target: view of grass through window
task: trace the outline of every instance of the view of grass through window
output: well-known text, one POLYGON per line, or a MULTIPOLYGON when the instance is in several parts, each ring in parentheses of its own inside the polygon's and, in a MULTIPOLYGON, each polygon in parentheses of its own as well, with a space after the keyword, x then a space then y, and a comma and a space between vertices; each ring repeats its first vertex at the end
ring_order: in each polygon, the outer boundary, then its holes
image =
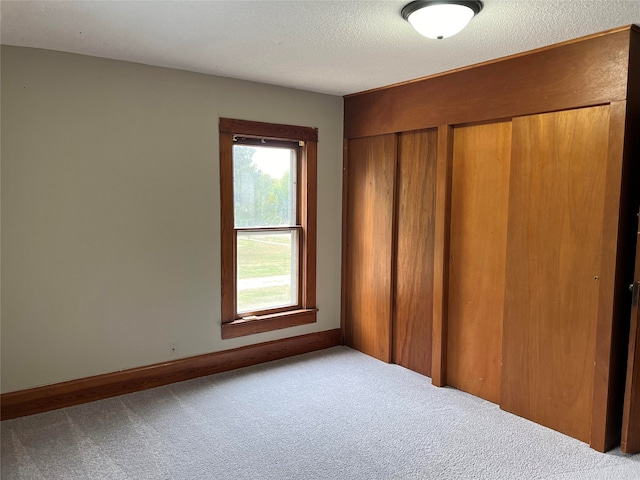
POLYGON ((295 252, 295 232, 278 234, 254 234, 239 233, 238 237, 237 294, 238 311, 254 311, 259 309, 290 305, 296 303, 296 275, 297 265, 292 263, 292 247, 295 252))
POLYGON ((252 312, 297 304, 298 252, 297 230, 293 228, 285 231, 259 231, 263 227, 291 227, 296 224, 295 211, 295 163, 295 151, 291 149, 242 145, 234 145, 233 153, 234 169, 234 227, 253 230, 237 230, 237 249, 236 253, 237 287, 237 312, 252 312))

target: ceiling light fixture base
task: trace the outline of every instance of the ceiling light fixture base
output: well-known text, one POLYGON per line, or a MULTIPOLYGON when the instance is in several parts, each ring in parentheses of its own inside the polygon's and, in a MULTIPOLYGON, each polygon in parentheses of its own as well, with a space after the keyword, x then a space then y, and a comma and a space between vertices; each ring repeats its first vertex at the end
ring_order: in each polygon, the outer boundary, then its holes
POLYGON ((429 38, 438 39, 442 39, 454 35, 464 29, 471 19, 483 9, 483 2, 476 0, 415 0, 404 7, 401 12, 402 17, 406 20, 421 34, 429 38))

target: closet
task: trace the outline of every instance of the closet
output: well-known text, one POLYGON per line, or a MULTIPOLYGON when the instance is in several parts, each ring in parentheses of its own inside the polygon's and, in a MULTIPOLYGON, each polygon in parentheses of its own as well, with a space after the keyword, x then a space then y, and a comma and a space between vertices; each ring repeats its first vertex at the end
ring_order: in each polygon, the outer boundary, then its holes
POLYGON ((500 405, 504 409, 588 443, 603 452, 621 442, 627 452, 640 450, 638 357, 637 308, 631 311, 638 210, 640 203, 640 148, 637 131, 640 126, 640 30, 627 27, 445 74, 345 97, 345 175, 343 257, 343 321, 346 344, 384 361, 396 363, 431 377, 435 385, 449 385, 500 405))
POLYGON ((344 286, 351 294, 343 297, 346 318, 360 318, 359 322, 348 321, 345 325, 345 337, 348 344, 361 351, 384 361, 396 363, 426 375, 431 374, 431 324, 433 268, 431 264, 433 245, 433 221, 435 157, 437 137, 435 129, 392 135, 384 135, 354 139, 349 144, 346 173, 346 185, 351 194, 347 203, 346 244, 349 259, 345 264, 344 286))
POLYGON ((394 236, 395 248, 393 253, 394 263, 394 273, 392 331, 392 346, 391 350, 392 362, 428 376, 431 374, 431 346, 432 326, 431 322, 433 279, 432 253, 433 249, 435 175, 437 140, 437 131, 433 129, 424 131, 408 132, 398 135, 398 148, 396 208, 396 216, 394 236))
POLYGON ((621 444, 621 449, 626 452, 640 452, 640 307, 639 303, 640 289, 640 219, 639 217, 638 234, 634 281, 631 288, 633 294, 632 305, 630 337, 628 357, 628 365, 626 386, 623 415, 623 424, 621 444))
POLYGON ((500 369, 502 346, 502 321, 504 297, 510 162, 511 121, 454 128, 452 170, 448 300, 447 384, 496 403, 500 397, 500 369))
POLYGON ((375 137, 354 139, 349 144, 349 155, 358 161, 350 161, 346 178, 347 189, 351 192, 350 199, 346 204, 346 215, 350 220, 346 225, 348 260, 345 264, 343 288, 352 294, 343 297, 346 319, 359 318, 359 322, 347 321, 345 325, 345 337, 350 345, 363 352, 386 362, 391 362, 392 272, 393 229, 396 153, 396 135, 383 135, 375 137))
POLYGON ((514 118, 513 127, 504 312, 504 331, 501 408, 585 441, 589 442, 594 378, 593 371, 599 303, 612 295, 613 278, 606 273, 615 270, 615 256, 602 256, 609 121, 609 105, 514 118), (599 295, 601 287, 605 290, 603 298, 599 295))

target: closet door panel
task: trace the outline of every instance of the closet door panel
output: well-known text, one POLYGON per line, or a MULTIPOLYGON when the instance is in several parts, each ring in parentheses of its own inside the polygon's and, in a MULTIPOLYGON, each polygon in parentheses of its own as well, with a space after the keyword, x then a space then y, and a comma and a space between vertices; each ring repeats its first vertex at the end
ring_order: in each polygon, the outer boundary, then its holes
POLYGON ((391 362, 392 278, 394 192, 395 184, 396 154, 396 134, 386 135, 349 140, 347 164, 347 209, 345 258, 346 266, 343 287, 346 344, 360 351, 386 362, 391 362))
POLYGON ((399 134, 398 140, 398 161, 396 207, 396 241, 393 338, 393 362, 425 375, 431 376, 432 309, 433 305, 433 254, 435 175, 437 144, 437 129, 399 134))
POLYGON ((589 443, 595 354, 595 338, 598 310, 599 270, 601 262, 604 198, 608 143, 609 106, 601 106, 513 119, 504 319, 501 406, 506 410, 589 443))
POLYGON ((640 224, 639 222, 636 248, 635 271, 633 286, 632 307, 629 342, 626 385, 624 402, 621 446, 621 450, 626 453, 640 453, 640 307, 639 303, 640 277, 640 224))
POLYGON ((496 403, 500 400, 502 338, 509 189, 509 173, 511 150, 511 122, 496 123, 454 128, 451 207, 448 328, 447 383, 459 389, 496 403))

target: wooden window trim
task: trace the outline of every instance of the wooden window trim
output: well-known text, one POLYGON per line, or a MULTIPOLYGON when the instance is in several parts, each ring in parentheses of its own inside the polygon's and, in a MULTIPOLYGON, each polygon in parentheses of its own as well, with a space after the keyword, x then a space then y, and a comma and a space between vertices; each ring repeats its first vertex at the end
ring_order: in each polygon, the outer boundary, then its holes
POLYGON ((227 339, 254 334, 266 332, 279 329, 308 324, 316 322, 316 315, 317 309, 301 309, 269 314, 250 319, 239 319, 229 323, 222 323, 222 338, 227 339))
POLYGON ((220 148, 221 239, 222 321, 222 338, 226 339, 316 322, 316 302, 317 166, 317 148, 318 132, 315 128, 220 118, 219 128, 220 148), (286 309, 267 310, 262 314, 241 318, 236 315, 236 269, 235 265, 236 251, 234 220, 233 171, 233 152, 234 136, 241 136, 274 140, 304 142, 300 148, 298 177, 300 233, 302 235, 300 263, 300 304, 286 309))
POLYGON ((225 118, 220 118, 219 129, 220 133, 235 135, 242 135, 250 137, 289 141, 301 141, 318 142, 318 132, 317 128, 259 122, 225 118))

